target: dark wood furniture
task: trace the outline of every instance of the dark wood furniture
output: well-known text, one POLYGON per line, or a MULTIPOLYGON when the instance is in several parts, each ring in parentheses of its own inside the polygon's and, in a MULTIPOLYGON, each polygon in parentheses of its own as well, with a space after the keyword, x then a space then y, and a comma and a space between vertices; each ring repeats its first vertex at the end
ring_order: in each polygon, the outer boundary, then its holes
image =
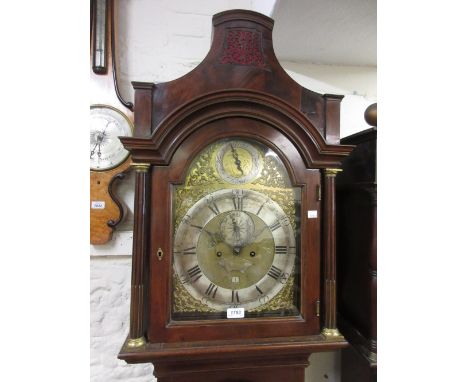
POLYGON ((337 222, 338 302, 339 318, 338 325, 341 331, 352 347, 342 351, 342 382, 357 382, 376 381, 377 375, 377 229, 377 190, 376 157, 377 128, 374 127, 342 139, 340 143, 356 145, 355 149, 350 156, 343 161, 343 172, 337 176, 337 222))
POLYGON ((131 293, 130 332, 118 357, 130 363, 151 363, 155 366, 154 374, 160 382, 227 381, 302 381, 311 352, 329 351, 346 347, 347 343, 337 329, 336 318, 335 215, 335 177, 342 161, 352 150, 353 146, 339 145, 340 102, 343 96, 317 94, 300 86, 289 77, 279 64, 273 52, 272 39, 273 20, 255 12, 239 10, 219 13, 213 17, 214 30, 211 49, 201 64, 188 74, 174 81, 159 84, 135 82, 135 135, 120 139, 130 152, 136 171, 135 208, 131 293), (296 292, 300 295, 300 314, 293 316, 177 321, 172 314, 173 282, 173 221, 172 217, 174 185, 179 184, 192 160, 208 145, 219 139, 252 139, 273 150, 284 163, 294 185, 302 188, 300 223, 301 234, 300 279, 296 292))

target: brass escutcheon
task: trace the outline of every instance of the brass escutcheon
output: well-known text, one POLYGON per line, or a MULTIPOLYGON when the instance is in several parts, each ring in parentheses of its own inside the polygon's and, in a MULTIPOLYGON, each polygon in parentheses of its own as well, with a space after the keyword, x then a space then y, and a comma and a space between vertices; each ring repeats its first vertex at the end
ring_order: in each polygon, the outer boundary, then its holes
POLYGON ((158 259, 159 260, 161 261, 163 256, 163 252, 161 248, 158 248, 156 255, 157 255, 158 259))

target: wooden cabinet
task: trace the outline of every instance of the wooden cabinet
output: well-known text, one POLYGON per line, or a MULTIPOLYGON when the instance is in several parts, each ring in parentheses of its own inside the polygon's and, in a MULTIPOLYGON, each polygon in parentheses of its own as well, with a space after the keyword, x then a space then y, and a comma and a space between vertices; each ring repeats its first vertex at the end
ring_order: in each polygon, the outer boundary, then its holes
POLYGON ((352 347, 342 351, 342 382, 356 382, 375 381, 377 373, 377 228, 377 190, 376 157, 377 128, 372 128, 342 139, 340 143, 357 145, 351 155, 343 161, 343 172, 337 176, 337 247, 339 328, 352 347))

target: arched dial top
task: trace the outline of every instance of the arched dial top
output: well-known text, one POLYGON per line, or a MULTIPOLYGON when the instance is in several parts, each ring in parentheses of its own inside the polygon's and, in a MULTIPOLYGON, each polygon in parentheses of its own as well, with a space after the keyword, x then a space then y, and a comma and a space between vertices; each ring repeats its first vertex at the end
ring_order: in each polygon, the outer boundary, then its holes
POLYGON ((243 307, 245 311, 260 314, 265 312, 298 311, 294 291, 300 266, 297 262, 298 256, 298 214, 300 210, 300 188, 292 187, 285 166, 273 150, 253 140, 237 138, 220 139, 209 145, 198 154, 188 168, 184 184, 174 188, 174 229, 173 252, 174 280, 174 300, 173 313, 209 313, 224 312, 230 307, 243 307))

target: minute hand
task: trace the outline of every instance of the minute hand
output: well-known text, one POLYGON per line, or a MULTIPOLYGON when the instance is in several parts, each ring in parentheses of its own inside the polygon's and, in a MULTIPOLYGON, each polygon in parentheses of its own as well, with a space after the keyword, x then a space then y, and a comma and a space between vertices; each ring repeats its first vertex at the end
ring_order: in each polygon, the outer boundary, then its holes
POLYGON ((234 158, 237 169, 244 175, 244 174, 243 170, 241 166, 241 162, 238 156, 238 154, 234 148, 232 144, 231 145, 231 151, 233 158, 234 158))
POLYGON ((257 232, 256 231, 252 237, 251 237, 249 241, 251 242, 249 243, 251 243, 257 239, 265 230, 266 229, 269 227, 265 225, 262 229, 257 232))

